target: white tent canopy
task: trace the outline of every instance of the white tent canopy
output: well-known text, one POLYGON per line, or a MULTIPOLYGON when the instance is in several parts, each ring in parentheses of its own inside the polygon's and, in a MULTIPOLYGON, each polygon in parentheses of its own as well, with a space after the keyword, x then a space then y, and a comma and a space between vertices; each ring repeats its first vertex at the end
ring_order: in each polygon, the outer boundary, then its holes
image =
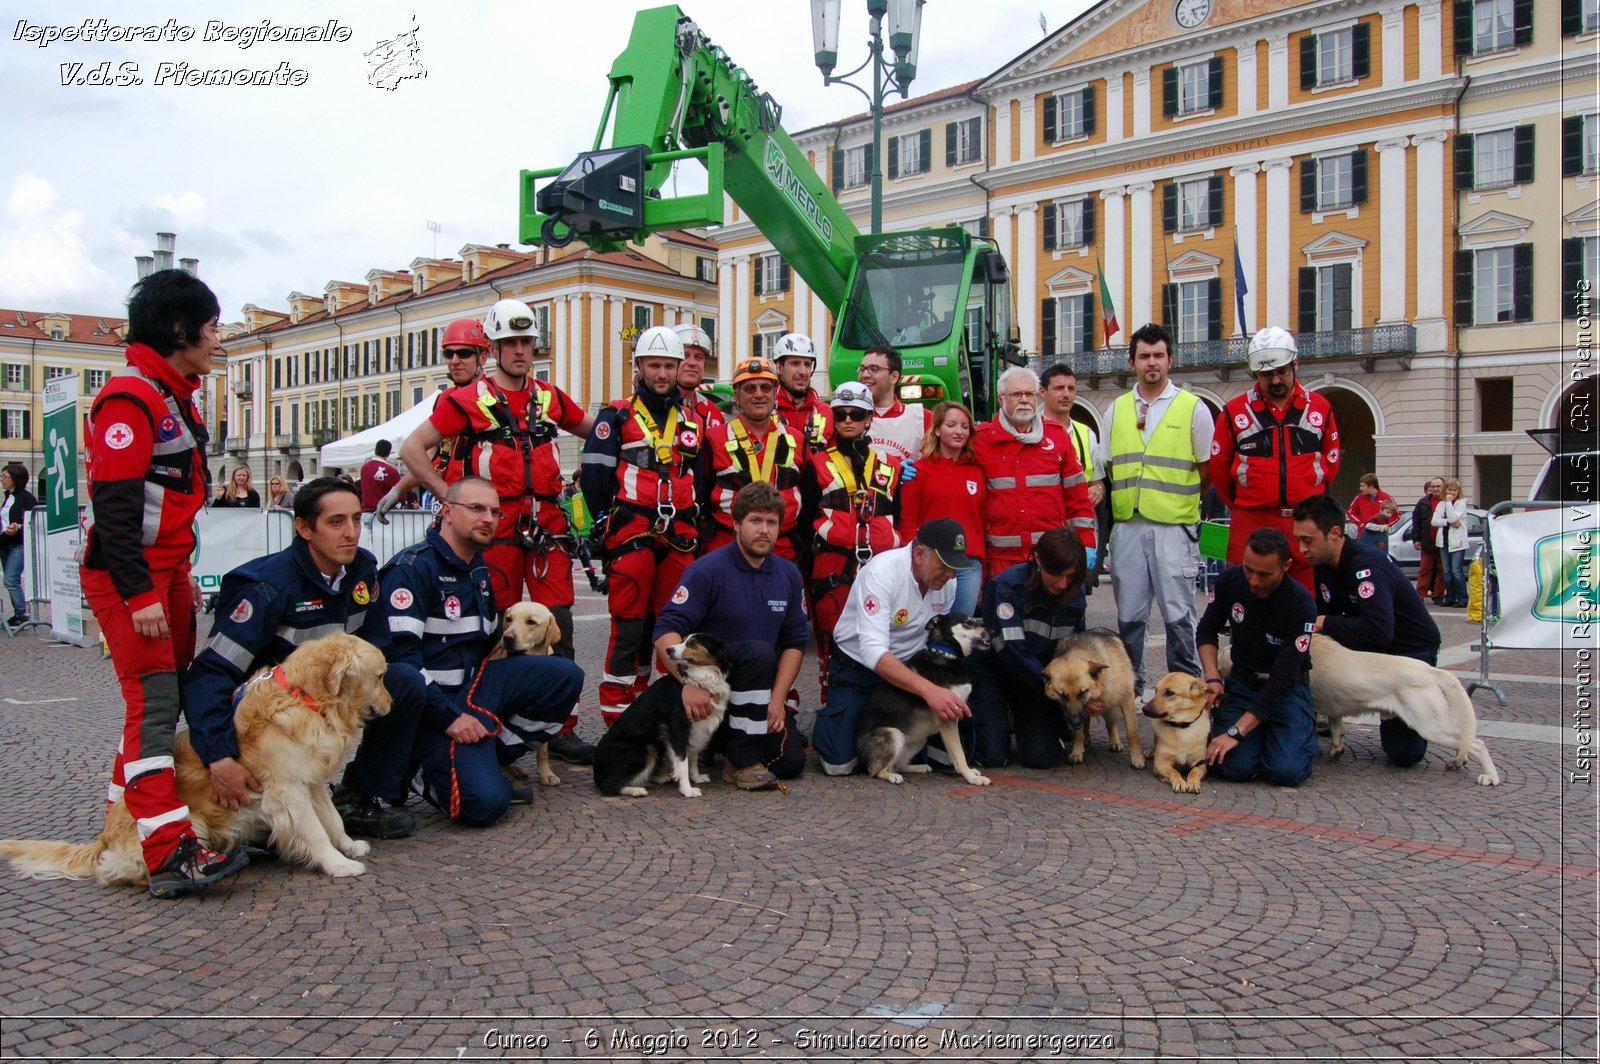
POLYGON ((436 392, 388 421, 324 445, 320 449, 320 457, 323 470, 340 466, 352 472, 372 456, 374 446, 379 439, 388 439, 393 447, 392 459, 398 455, 399 447, 406 437, 430 415, 440 392, 436 392))

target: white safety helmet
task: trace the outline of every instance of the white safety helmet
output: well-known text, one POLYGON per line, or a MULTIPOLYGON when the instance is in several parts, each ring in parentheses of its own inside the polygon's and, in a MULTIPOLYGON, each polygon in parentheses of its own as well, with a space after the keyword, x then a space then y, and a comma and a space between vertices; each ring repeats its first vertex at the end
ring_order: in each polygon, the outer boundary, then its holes
POLYGON ((781 336, 774 345, 772 357, 775 362, 780 362, 789 357, 809 358, 814 362, 816 358, 815 348, 811 339, 803 334, 795 333, 788 333, 781 336))
POLYGON ((709 357, 713 350, 711 338, 702 328, 697 325, 685 322, 676 326, 675 331, 678 338, 684 348, 692 346, 700 347, 709 357))
POLYGON ((1249 371, 1253 374, 1275 370, 1294 363, 1298 357, 1296 344, 1292 335, 1283 329, 1273 325, 1260 330, 1250 341, 1247 350, 1247 363, 1249 371))
POLYGON ((672 327, 661 325, 652 327, 639 334, 635 341, 633 356, 635 360, 643 358, 659 357, 682 361, 684 357, 684 345, 677 332, 672 327))
POLYGON ((873 412, 875 409, 870 390, 862 383, 847 380, 837 387, 830 403, 830 408, 854 408, 873 412))
POLYGON ((503 299, 493 304, 484 320, 485 331, 490 340, 498 340, 518 336, 532 337, 537 339, 539 335, 532 310, 526 303, 513 299, 503 299))

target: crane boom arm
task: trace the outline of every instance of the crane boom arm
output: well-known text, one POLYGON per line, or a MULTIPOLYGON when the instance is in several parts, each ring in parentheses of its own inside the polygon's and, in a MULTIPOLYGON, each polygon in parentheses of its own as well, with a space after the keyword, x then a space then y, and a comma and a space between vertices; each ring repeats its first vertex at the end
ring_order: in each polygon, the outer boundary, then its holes
POLYGON ((613 248, 651 232, 691 225, 721 224, 724 190, 827 306, 837 309, 847 297, 858 231, 823 180, 781 126, 781 107, 675 6, 639 11, 627 46, 611 66, 609 96, 592 151, 560 171, 522 171, 521 240, 562 244, 575 237, 597 248, 613 248), (707 166, 709 186, 704 196, 659 197, 675 160, 699 157, 707 166), (610 150, 602 150, 607 124, 613 114, 610 150), (536 189, 537 180, 557 178, 543 189, 536 189))

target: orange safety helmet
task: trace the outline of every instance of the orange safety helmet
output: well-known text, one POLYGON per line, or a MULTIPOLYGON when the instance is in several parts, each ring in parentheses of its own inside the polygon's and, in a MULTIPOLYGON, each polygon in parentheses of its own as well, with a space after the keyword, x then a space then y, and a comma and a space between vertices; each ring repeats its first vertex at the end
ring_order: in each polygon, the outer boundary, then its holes
POLYGON ((491 347, 482 323, 475 319, 465 318, 454 320, 448 324, 441 339, 441 347, 472 347, 488 351, 491 347))
POLYGON ((770 380, 775 385, 779 383, 779 378, 773 362, 768 358, 756 356, 739 362, 735 368, 732 384, 735 389, 744 382, 754 380, 770 380))

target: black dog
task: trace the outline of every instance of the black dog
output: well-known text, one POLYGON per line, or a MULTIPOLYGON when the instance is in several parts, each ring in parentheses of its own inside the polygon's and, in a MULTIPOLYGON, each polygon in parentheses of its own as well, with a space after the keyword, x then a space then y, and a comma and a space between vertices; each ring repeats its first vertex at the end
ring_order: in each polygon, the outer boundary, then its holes
MULTIPOLYGON (((876 688, 857 721, 857 752, 867 774, 898 785, 903 782, 902 772, 929 772, 929 766, 909 764, 934 733, 940 734, 956 771, 971 785, 988 785, 990 780, 968 766, 954 721, 938 716, 924 701, 886 682, 876 688)), ((949 614, 932 619, 928 625, 928 644, 906 664, 918 675, 965 698, 970 698, 971 686, 966 659, 976 650, 987 650, 991 645, 991 634, 980 622, 960 614, 949 614)))
POLYGON ((656 681, 621 714, 600 739, 594 755, 594 783, 604 796, 646 797, 646 782, 676 779, 681 795, 692 798, 702 794, 694 784, 707 782, 698 769, 698 759, 719 727, 726 713, 730 689, 726 678, 733 664, 724 644, 713 636, 697 632, 665 652, 682 679, 666 675, 656 681), (705 720, 689 722, 681 700, 684 682, 712 692, 712 712, 705 720))

